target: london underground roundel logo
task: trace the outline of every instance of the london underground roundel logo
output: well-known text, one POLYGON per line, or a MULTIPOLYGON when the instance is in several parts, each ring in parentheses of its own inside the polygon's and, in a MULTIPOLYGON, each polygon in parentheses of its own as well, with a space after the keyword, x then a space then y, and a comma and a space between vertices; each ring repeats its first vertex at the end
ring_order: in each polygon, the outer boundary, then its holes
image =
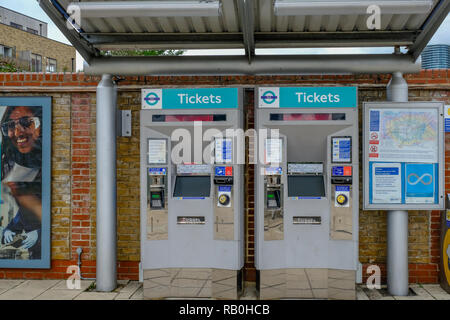
POLYGON ((278 98, 274 92, 269 90, 269 91, 264 92, 261 98, 266 104, 270 104, 274 103, 277 99, 278 98))
POLYGON ((144 99, 148 105, 153 106, 157 104, 161 99, 156 93, 152 92, 149 92, 144 99))

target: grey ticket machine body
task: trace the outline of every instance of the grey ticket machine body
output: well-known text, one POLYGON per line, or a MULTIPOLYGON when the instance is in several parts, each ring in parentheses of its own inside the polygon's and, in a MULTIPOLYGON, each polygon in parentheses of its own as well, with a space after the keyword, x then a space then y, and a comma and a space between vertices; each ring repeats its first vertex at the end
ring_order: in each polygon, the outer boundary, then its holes
POLYGON ((243 173, 241 165, 236 164, 237 145, 235 140, 225 135, 226 130, 243 128, 242 90, 231 88, 201 89, 143 89, 141 117, 141 261, 143 272, 144 298, 187 297, 236 299, 242 287, 242 270, 244 261, 243 186, 243 173), (224 137, 216 136, 217 131, 224 137))
POLYGON ((359 209, 358 137, 357 89, 353 87, 337 88, 286 88, 258 88, 257 94, 255 127, 259 133, 258 147, 263 149, 263 159, 259 159, 255 172, 255 257, 258 276, 257 285, 261 299, 302 298, 355 299, 356 272, 358 263, 358 213, 359 209), (262 129, 267 129, 267 136, 261 134, 262 129))

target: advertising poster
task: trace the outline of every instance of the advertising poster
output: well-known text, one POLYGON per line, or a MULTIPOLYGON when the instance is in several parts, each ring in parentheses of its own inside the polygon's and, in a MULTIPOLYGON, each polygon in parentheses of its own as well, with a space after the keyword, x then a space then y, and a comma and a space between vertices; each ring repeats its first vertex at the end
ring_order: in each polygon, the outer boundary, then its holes
POLYGON ((435 179, 436 178, 435 171, 435 165, 431 164, 417 164, 413 163, 405 165, 405 194, 405 203, 435 203, 435 196, 436 192, 435 187, 436 186, 435 179))
POLYGON ((50 105, 39 103, 33 105, 33 98, 13 98, 10 104, 4 105, 6 98, 0 98, 0 109, 1 149, 0 224, 0 267, 42 268, 49 267, 49 221, 50 217, 49 194, 49 181, 50 159, 49 155, 50 143, 50 105), (26 103, 20 103, 21 99, 26 103))

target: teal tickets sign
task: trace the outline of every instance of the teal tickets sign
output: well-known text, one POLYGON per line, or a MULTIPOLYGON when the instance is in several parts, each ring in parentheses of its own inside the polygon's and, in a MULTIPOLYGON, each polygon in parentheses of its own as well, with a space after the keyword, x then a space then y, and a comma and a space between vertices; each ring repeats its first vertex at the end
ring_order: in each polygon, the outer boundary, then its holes
POLYGON ((199 109, 222 108, 239 108, 238 92, 238 88, 206 88, 186 89, 183 88, 179 89, 142 89, 142 109, 199 109))
POLYGON ((259 107, 264 108, 339 108, 343 107, 348 108, 357 108, 357 87, 263 87, 258 89, 259 99, 259 107))

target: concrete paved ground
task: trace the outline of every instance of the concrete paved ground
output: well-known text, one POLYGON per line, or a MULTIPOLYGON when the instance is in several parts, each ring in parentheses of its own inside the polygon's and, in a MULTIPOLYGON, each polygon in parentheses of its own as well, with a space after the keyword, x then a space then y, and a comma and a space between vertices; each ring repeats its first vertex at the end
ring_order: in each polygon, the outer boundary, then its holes
MULTIPOLYGON (((6 280, 0 279, 0 300, 143 300, 143 294, 142 284, 137 281, 118 281, 118 287, 115 291, 106 293, 91 291, 94 282, 90 280, 82 280, 80 289, 68 289, 66 280, 6 280)), ((382 286, 381 290, 371 290, 362 285, 357 285, 357 300, 450 300, 450 294, 446 292, 437 284, 410 284, 410 290, 411 294, 405 297, 393 296, 389 295, 386 291, 386 287, 382 286)), ((246 283, 244 291, 241 300, 256 300, 256 289, 254 283, 246 283)))

